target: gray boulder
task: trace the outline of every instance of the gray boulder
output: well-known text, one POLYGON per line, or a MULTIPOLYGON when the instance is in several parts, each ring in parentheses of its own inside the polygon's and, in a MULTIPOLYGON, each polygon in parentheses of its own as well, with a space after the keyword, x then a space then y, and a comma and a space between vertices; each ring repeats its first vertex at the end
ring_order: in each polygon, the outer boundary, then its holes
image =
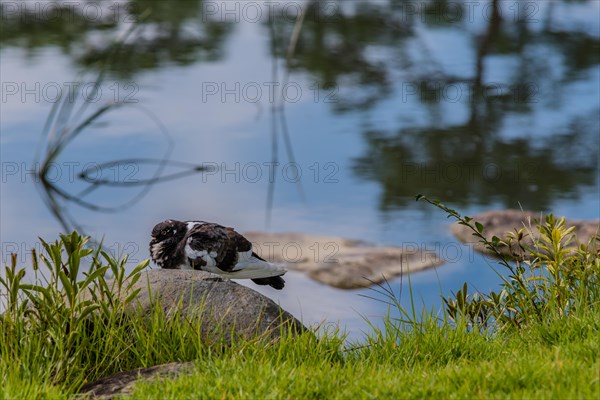
MULTIPOLYGON (((271 341, 279 338, 283 329, 295 335, 307 330, 298 320, 267 297, 251 289, 216 275, 202 271, 155 269, 142 272, 141 278, 132 286, 132 290, 139 289, 139 293, 129 306, 129 313, 140 312, 148 315, 154 307, 161 307, 169 318, 179 315, 184 320, 201 320, 201 331, 203 338, 209 345, 221 340, 230 345, 233 338, 252 339, 259 337, 271 341)), ((166 364, 117 373, 84 385, 79 392, 93 398, 109 399, 129 394, 138 380, 151 380, 172 377, 193 371, 193 362, 166 364)))
POLYGON ((129 371, 120 372, 86 384, 80 389, 79 393, 93 399, 102 399, 107 400, 128 395, 133 391, 134 385, 140 381, 151 381, 163 378, 174 378, 182 374, 192 373, 194 365, 191 361, 186 363, 174 363, 164 364, 146 368, 140 368, 129 371))
POLYGON ((306 330, 302 323, 267 297, 249 288, 211 273, 192 270, 178 270, 154 269, 142 273, 142 277, 134 284, 133 289, 141 289, 132 307, 147 314, 157 305, 163 309, 166 315, 172 315, 176 310, 187 319, 201 319, 204 338, 210 342, 219 339, 224 339, 226 343, 231 343, 232 338, 252 339, 262 335, 269 339, 278 339, 282 329, 289 329, 294 335, 306 330))

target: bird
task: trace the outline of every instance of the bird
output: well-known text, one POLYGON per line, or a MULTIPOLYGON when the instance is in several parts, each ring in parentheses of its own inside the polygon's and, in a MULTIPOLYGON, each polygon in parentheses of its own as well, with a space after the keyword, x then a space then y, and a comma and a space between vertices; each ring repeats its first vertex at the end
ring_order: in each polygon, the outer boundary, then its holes
POLYGON ((252 249, 252 243, 242 235, 232 228, 209 222, 201 221, 181 221, 169 219, 155 225, 152 231, 149 247, 152 261, 163 269, 176 269, 199 270, 210 272, 229 278, 238 279, 250 279, 258 285, 268 285, 278 290, 282 290, 286 283, 282 277, 287 271, 284 266, 268 262, 256 254, 252 249))

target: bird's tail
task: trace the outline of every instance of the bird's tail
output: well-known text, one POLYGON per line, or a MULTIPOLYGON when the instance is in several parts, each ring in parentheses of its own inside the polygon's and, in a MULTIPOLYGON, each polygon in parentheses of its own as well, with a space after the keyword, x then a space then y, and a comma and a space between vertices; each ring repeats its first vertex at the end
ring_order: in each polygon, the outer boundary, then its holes
POLYGON ((284 288, 285 284, 285 283, 284 279, 280 276, 276 276, 274 277, 264 278, 252 279, 253 282, 259 285, 268 285, 274 288, 275 289, 280 290, 284 288))
POLYGON ((280 264, 271 263, 261 258, 253 252, 252 254, 246 257, 241 257, 235 267, 235 269, 227 272, 219 272, 220 274, 233 279, 255 279, 277 277, 286 273, 287 271, 284 265, 280 264))

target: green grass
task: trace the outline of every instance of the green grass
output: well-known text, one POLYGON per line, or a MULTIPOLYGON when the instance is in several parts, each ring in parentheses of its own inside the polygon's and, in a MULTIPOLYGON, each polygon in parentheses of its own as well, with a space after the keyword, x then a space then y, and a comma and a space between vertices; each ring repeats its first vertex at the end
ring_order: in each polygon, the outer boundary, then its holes
MULTIPOLYGON (((445 308, 436 314, 403 309, 387 285, 375 289, 386 295, 395 319, 388 317, 382 329, 374 327, 361 343, 348 343, 342 333, 330 330, 319 338, 310 333, 295 336, 286 334, 276 344, 259 337, 249 341, 239 340, 227 347, 217 341, 209 345, 202 341, 200 321, 179 322, 179 318, 169 319, 158 306, 148 316, 126 312, 137 294, 130 290, 147 261, 126 274, 123 260, 116 260, 97 248, 87 248, 87 240, 76 233, 64 235, 54 243, 44 243, 44 254, 33 254, 35 283, 26 283, 24 270, 13 258, 0 281, 3 314, 0 318, 0 398, 73 398, 83 384, 113 373, 170 362, 195 361, 194 373, 151 383, 139 382, 131 397, 137 398, 347 398, 600 398, 600 256, 591 246, 568 251, 564 246, 573 236, 560 220, 550 217, 539 224, 540 240, 531 248, 522 247, 531 258, 500 259, 499 266, 509 271, 497 293, 472 293, 466 285, 445 301, 445 308), (113 276, 112 284, 104 278, 107 273, 113 276)), ((481 226, 438 203, 433 203, 467 226, 492 250, 502 244, 500 239, 484 240, 481 226)))
POLYGON ((344 358, 333 357, 344 349, 324 344, 318 345, 304 337, 299 340, 286 340, 280 345, 267 348, 252 346, 230 351, 215 358, 205 358, 197 361, 195 372, 175 379, 141 384, 136 387, 133 398, 155 398, 158 393, 169 398, 429 398, 599 398, 600 347, 598 336, 600 320, 597 313, 581 319, 572 319, 488 339, 478 333, 465 331, 459 332, 446 326, 431 324, 425 334, 407 333, 398 344, 386 340, 371 343, 370 347, 353 352, 346 352, 344 358))

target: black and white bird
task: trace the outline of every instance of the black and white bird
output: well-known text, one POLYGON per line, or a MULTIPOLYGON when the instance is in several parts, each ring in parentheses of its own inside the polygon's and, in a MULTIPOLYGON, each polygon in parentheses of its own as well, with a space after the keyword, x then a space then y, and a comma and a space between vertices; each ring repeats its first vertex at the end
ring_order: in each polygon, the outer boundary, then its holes
POLYGON ((281 276, 286 273, 285 267, 268 262, 253 252, 251 242, 232 228, 213 223, 201 221, 187 221, 167 220, 157 224, 153 229, 150 244, 150 254, 152 259, 159 267, 167 269, 195 269, 214 273, 228 278, 239 279, 250 279, 258 285, 268 285, 278 290, 283 289, 285 282, 281 276))

